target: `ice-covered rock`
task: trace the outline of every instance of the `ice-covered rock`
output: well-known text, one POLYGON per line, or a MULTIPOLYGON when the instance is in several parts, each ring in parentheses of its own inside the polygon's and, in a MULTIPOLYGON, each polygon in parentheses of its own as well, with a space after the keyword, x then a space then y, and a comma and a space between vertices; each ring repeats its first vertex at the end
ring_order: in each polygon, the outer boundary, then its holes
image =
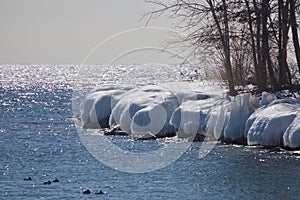
POLYGON ((216 139, 222 138, 226 140, 234 141, 239 140, 245 138, 244 133, 245 125, 246 121, 252 112, 259 106, 258 99, 250 96, 250 94, 243 94, 233 98, 230 102, 228 98, 213 97, 202 100, 184 102, 180 107, 175 110, 171 119, 170 123, 174 125, 178 130, 178 135, 181 137, 188 137, 196 132, 202 132, 204 131, 216 139))
POLYGON ((158 84, 169 91, 171 91, 174 96, 176 96, 177 100, 178 100, 179 104, 181 104, 188 101, 192 101, 203 100, 211 98, 215 98, 220 96, 220 94, 213 94, 207 91, 206 91, 202 88, 201 87, 199 88, 194 85, 182 82, 173 82, 169 83, 166 83, 158 84))
POLYGON ((176 130, 174 126, 169 123, 171 116, 176 108, 180 105, 176 97, 171 93, 164 93, 164 96, 158 96, 153 103, 146 107, 137 111, 133 117, 130 128, 132 133, 134 137, 138 138, 142 138, 146 135, 153 135, 156 137, 168 137, 175 136, 176 130))
POLYGON ((291 148, 300 148, 300 100, 296 98, 275 99, 275 95, 263 91, 261 100, 249 94, 242 94, 235 97, 230 97, 223 95, 222 90, 190 84, 174 82, 154 85, 148 85, 135 88, 131 86, 104 86, 94 91, 86 97, 81 106, 81 113, 80 118, 84 128, 102 128, 113 127, 118 124, 123 131, 132 135, 136 138, 144 138, 148 136, 159 137, 173 136, 176 132, 179 138, 190 138, 201 132, 205 132, 216 139, 221 139, 234 142, 243 142, 247 140, 248 145, 281 146, 285 146, 291 148))
POLYGON ((266 92, 262 92, 261 105, 261 106, 265 106, 268 105, 268 104, 276 99, 276 95, 271 93, 266 92))
POLYGON ((244 134, 245 124, 248 118, 254 111, 259 105, 259 100, 248 93, 242 94, 235 97, 232 97, 230 101, 228 99, 224 99, 220 106, 215 106, 212 108, 208 122, 206 131, 216 139, 222 139, 226 141, 241 142, 245 142, 246 137, 244 134))
POLYGON ((247 93, 246 94, 242 94, 237 96, 233 98, 229 106, 230 106, 230 110, 227 122, 227 124, 224 130, 224 139, 226 140, 235 141, 239 140, 244 139, 244 134, 245 124, 247 120, 251 113, 250 112, 250 107, 249 109, 250 101, 250 95, 251 94, 247 93))
POLYGON ((210 109, 206 127, 206 131, 209 135, 218 140, 218 139, 223 138, 224 129, 226 126, 228 119, 228 112, 229 102, 227 101, 221 101, 220 103, 210 109))
POLYGON ((197 133, 206 131, 207 127, 208 121, 211 115, 211 110, 222 103, 225 100, 211 97, 212 98, 207 98, 200 100, 183 102, 174 112, 171 118, 170 123, 171 124, 176 128, 178 133, 177 133, 179 138, 185 138, 193 136, 197 133))
POLYGON ((294 148, 300 148, 300 111, 298 111, 297 115, 290 125, 288 127, 284 133, 283 138, 284 145, 285 147, 294 148))
POLYGON ((110 121, 110 126, 115 121, 116 124, 120 125, 121 129, 129 134, 131 134, 131 124, 135 114, 140 110, 145 108, 154 103, 155 99, 159 96, 161 95, 162 96, 166 95, 169 91, 167 91, 164 87, 157 85, 147 85, 130 91, 120 99, 114 108, 113 108, 110 121))
POLYGON ((199 125, 201 112, 199 108, 198 103, 197 101, 189 101, 185 102, 173 112, 172 116, 170 120, 170 124, 174 126, 176 128, 178 137, 183 138, 189 137, 196 133, 200 129, 199 125))
POLYGON ((277 104, 287 103, 292 104, 297 104, 298 103, 299 105, 300 101, 296 99, 275 99, 275 100, 269 103, 268 106, 274 105, 277 104))
POLYGON ((275 146, 283 146, 283 135, 289 125, 291 124, 295 117, 297 112, 299 109, 299 105, 293 104, 281 103, 283 104, 277 104, 269 106, 265 108, 263 107, 258 109, 251 115, 247 121, 245 133, 246 131, 248 145, 252 145, 275 146))
MULTIPOLYGON (((160 137, 173 135, 178 129, 180 121, 175 120, 177 113, 174 117, 174 124, 170 123, 173 112, 184 102, 209 99, 210 95, 206 93, 202 93, 199 91, 195 91, 186 83, 175 82, 171 83, 166 83, 155 85, 147 85, 130 91, 122 97, 113 109, 110 119, 111 127, 114 123, 119 124, 121 129, 129 134, 138 135, 146 134, 160 137)), ((197 120, 193 119, 193 123, 187 122, 191 125, 183 124, 186 130, 191 128, 195 123, 198 124, 197 120)), ((190 114, 187 118, 191 119, 190 114)))
POLYGON ((83 124, 83 128, 105 128, 109 127, 109 119, 111 112, 112 109, 118 101, 123 94, 132 88, 133 87, 127 86, 104 86, 101 88, 99 88, 94 91, 87 96, 84 100, 81 106, 81 117, 80 115, 82 126, 83 124))
POLYGON ((213 134, 214 138, 218 140, 219 139, 223 136, 224 128, 226 125, 228 121, 227 111, 228 107, 228 104, 226 105, 227 104, 219 106, 218 110, 217 114, 218 113, 215 124, 213 134))

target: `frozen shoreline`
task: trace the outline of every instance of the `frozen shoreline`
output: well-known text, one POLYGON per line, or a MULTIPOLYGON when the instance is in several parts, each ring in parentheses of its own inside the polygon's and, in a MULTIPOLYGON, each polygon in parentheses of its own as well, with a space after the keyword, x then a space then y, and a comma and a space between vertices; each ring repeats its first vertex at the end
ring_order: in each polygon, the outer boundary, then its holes
POLYGON ((167 137, 171 137, 176 135, 180 138, 189 138, 194 137, 198 133, 205 133, 216 140, 220 140, 232 143, 241 143, 247 145, 277 146, 290 149, 300 149, 300 96, 277 99, 283 93, 273 94, 263 92, 260 99, 248 93, 242 94, 235 97, 231 97, 227 96, 225 90, 219 87, 208 85, 199 85, 199 83, 191 83, 173 82, 154 85, 148 85, 140 87, 117 85, 104 86, 94 91, 87 96, 82 103, 80 116, 83 127, 87 129, 92 128, 112 128, 118 126, 125 132, 135 138, 140 139, 167 137))

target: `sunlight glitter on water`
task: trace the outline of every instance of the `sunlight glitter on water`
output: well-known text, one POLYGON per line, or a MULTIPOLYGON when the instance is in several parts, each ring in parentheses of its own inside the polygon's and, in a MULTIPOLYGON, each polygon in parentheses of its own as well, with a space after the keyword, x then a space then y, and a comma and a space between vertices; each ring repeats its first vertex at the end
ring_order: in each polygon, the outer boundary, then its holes
MULTIPOLYGON (((167 167, 151 173, 139 174, 131 174, 120 172, 105 166, 93 157, 89 153, 82 144, 74 126, 71 102, 75 78, 78 74, 78 68, 73 65, 68 66, 58 65, 16 65, 0 66, 0 100, 1 104, 0 123, 0 185, 2 189, 0 193, 0 199, 99 199, 99 196, 92 194, 87 197, 81 191, 89 187, 93 192, 101 190, 107 192, 100 198, 107 199, 236 199, 299 199, 300 170, 299 168, 300 156, 258 148, 219 144, 203 159, 199 159, 199 153, 200 143, 195 143, 174 163, 167 167), (56 177, 60 179, 59 183, 44 186, 43 181, 52 180, 56 177), (30 182, 22 180, 30 175, 34 179, 30 182)), ((122 137, 115 137, 114 142, 128 149, 145 150, 142 148, 158 148, 166 142, 175 142, 171 140, 146 141, 139 142, 128 139, 122 141, 122 137)), ((86 82, 82 81, 82 86, 88 86, 86 82)), ((114 74, 118 74, 119 70, 115 69, 114 74)), ((124 71, 123 66, 119 71, 124 71)))

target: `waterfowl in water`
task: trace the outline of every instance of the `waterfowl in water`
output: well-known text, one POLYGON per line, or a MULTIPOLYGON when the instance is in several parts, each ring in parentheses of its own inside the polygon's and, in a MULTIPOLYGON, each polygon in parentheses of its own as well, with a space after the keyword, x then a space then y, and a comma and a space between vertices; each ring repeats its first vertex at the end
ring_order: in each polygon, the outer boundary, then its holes
POLYGON ((60 181, 56 178, 51 182, 58 182, 60 181))
POLYGON ((101 194, 105 194, 104 193, 103 191, 99 191, 94 193, 97 195, 101 194))
POLYGON ((50 185, 51 183, 52 182, 48 180, 48 181, 43 182, 44 185, 50 185))
POLYGON ((27 181, 31 181, 32 179, 29 175, 27 178, 26 176, 23 180, 27 181))
POLYGON ((91 194, 91 191, 88 189, 85 190, 81 193, 86 194, 91 194))

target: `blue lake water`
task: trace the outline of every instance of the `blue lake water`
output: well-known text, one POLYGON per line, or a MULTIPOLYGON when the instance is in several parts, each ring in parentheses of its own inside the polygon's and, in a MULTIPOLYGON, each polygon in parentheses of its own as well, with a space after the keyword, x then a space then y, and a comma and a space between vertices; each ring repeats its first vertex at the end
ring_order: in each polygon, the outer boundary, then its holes
MULTIPOLYGON (((267 149, 254 148, 239 146, 217 144, 205 158, 200 159, 198 155, 201 143, 193 143, 190 147, 177 161, 162 169, 147 173, 128 173, 117 171, 106 166, 92 156, 82 143, 74 125, 71 99, 73 90, 71 82, 55 82, 47 81, 43 82, 18 80, 20 81, 9 80, 7 75, 1 75, 0 90, 0 101, 1 105, 0 118, 0 199, 300 199, 300 157, 290 155, 283 152, 274 152, 267 149), (59 182, 44 186, 43 181, 59 178, 59 182), (87 188, 92 190, 92 194, 86 195, 81 192, 87 188), (95 195, 94 191, 106 191, 103 195, 95 195), (29 176, 33 178, 30 182, 22 179, 29 176)), ((118 145, 141 150, 145 148, 158 148, 163 141, 132 141, 128 138, 123 136, 110 136, 118 145)))

